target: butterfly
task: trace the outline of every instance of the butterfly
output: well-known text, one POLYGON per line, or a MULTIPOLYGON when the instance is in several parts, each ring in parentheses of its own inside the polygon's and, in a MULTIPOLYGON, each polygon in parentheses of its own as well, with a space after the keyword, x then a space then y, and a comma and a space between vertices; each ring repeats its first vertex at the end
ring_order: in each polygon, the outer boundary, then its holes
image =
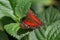
POLYGON ((44 25, 41 21, 32 10, 29 10, 27 16, 23 18, 21 22, 20 27, 24 29, 27 29, 32 28, 30 29, 38 28, 39 30, 40 26, 43 26, 44 25))

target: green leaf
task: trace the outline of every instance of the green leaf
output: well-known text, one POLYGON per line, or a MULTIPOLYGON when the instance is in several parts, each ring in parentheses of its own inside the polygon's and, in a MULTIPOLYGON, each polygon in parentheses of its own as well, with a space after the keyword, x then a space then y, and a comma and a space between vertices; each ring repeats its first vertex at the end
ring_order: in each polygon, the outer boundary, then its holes
POLYGON ((0 19, 6 15, 2 14, 2 12, 0 12, 0 13, 0 19))
POLYGON ((15 22, 11 17, 3 16, 5 17, 1 18, 1 22, 3 25, 1 26, 7 25, 5 24, 15 23, 15 22))
POLYGON ((36 36, 34 31, 32 31, 31 33, 30 31, 29 38, 28 40, 38 40, 36 36))
POLYGON ((39 30, 37 29, 34 31, 36 36, 38 40, 44 40, 45 36, 44 34, 46 32, 42 30, 44 30, 45 29, 41 29, 39 30))
POLYGON ((5 32, 0 30, 0 40, 9 40, 8 37, 5 32))
POLYGON ((36 35, 38 40, 39 39, 39 40, 58 40, 58 38, 60 38, 60 21, 57 21, 46 28, 45 32, 42 32, 42 29, 40 29, 41 31, 38 30, 35 30, 36 35), (41 34, 41 32, 43 33, 41 34), (42 36, 41 36, 42 35, 42 36), (39 38, 40 38, 40 39, 39 38), (42 38, 42 39, 41 39, 42 38))
POLYGON ((5 16, 11 17, 14 21, 17 21, 17 19, 15 15, 12 13, 14 13, 8 0, 0 0, 0 13, 1 17, 0 18, 4 17, 5 16))
POLYGON ((12 9, 8 0, 0 0, 0 4, 5 7, 9 9, 12 9))
POLYGON ((35 34, 34 30, 32 31, 27 35, 25 36, 20 40, 38 40, 35 34))
POLYGON ((55 23, 47 27, 45 34, 45 35, 47 39, 48 40, 58 40, 59 37, 60 39, 60 21, 56 21, 55 23))
POLYGON ((35 40, 33 39, 38 40, 58 40, 60 37, 60 21, 56 21, 56 22, 48 26, 47 27, 45 31, 42 30, 42 28, 39 30, 37 30, 37 29, 32 32, 30 32, 28 40, 35 40), (34 35, 34 36, 33 37, 33 35, 34 35), (30 39, 30 37, 31 37, 31 38, 30 39))
POLYGON ((7 16, 11 16, 13 12, 10 5, 9 1, 5 0, 0 0, 0 13, 1 11, 0 15, 2 13, 6 15, 7 16), (8 8, 9 7, 11 8, 8 8))
POLYGON ((19 36, 18 37, 17 32, 20 28, 19 27, 19 23, 13 23, 5 25, 4 29, 12 36, 18 38, 19 36))
POLYGON ((20 23, 13 23, 5 25, 4 29, 12 36, 18 39, 20 39, 25 36, 29 34, 29 32, 27 32, 26 31, 27 30, 20 29, 19 24, 20 23), (24 33, 24 30, 25 31, 27 33, 24 33), (18 31, 19 31, 19 32, 18 33, 18 31), (22 32, 22 31, 23 31, 23 32, 22 32))
POLYGON ((37 13, 37 15, 40 19, 45 25, 49 25, 53 23, 58 20, 60 20, 60 14, 59 10, 53 7, 49 7, 46 11, 45 9, 45 12, 41 13, 37 13))
POLYGON ((20 21, 20 18, 24 17, 24 15, 25 17, 27 13, 30 8, 31 4, 30 0, 16 0, 18 1, 14 0, 0 0, 0 11, 1 17, 0 18, 4 17, 5 16, 11 17, 13 20, 17 22, 18 21, 20 21), (26 1, 26 2, 25 3, 25 1, 26 1))
POLYGON ((14 12, 17 2, 16 0, 9 0, 9 2, 14 12))
POLYGON ((20 21, 20 18, 26 16, 27 13, 30 8, 31 4, 30 0, 17 0, 17 3, 15 9, 15 14, 19 19, 20 21))

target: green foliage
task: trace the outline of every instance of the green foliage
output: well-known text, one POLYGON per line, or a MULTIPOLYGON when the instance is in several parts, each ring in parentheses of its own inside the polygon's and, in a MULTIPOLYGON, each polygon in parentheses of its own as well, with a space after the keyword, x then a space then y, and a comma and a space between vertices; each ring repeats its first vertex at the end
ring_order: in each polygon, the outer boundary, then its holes
POLYGON ((58 20, 60 20, 60 14, 59 10, 51 6, 52 7, 47 8, 43 13, 37 13, 38 17, 43 21, 45 25, 49 25, 53 23, 58 20))
POLYGON ((60 32, 58 33, 59 30, 58 29, 60 27, 59 25, 60 25, 60 21, 59 20, 60 20, 59 16, 60 17, 60 13, 59 10, 56 9, 52 7, 49 7, 45 12, 42 13, 37 13, 38 16, 43 22, 46 25, 40 28, 40 30, 37 29, 30 33, 28 36, 30 37, 26 39, 29 40, 31 39, 31 40, 58 40, 59 37, 58 38, 56 38, 57 35, 59 35, 60 32), (33 34, 35 35, 33 36, 33 34), (35 38, 37 38, 35 39, 35 38), (57 26, 58 25, 58 26, 57 26), (57 30, 58 30, 58 31, 57 30), (31 35, 30 34, 31 34, 31 35), (31 38, 30 38, 31 37, 31 38))
POLYGON ((45 10, 44 6, 51 6, 54 2, 54 0, 31 0, 32 2, 32 7, 31 7, 35 12, 36 13, 40 13, 44 11, 45 10))
POLYGON ((49 5, 52 4, 53 0, 32 0, 32 3, 37 4, 45 5, 49 5))
POLYGON ((0 13, 1 15, 11 17, 13 20, 18 21, 23 17, 25 16, 28 10, 29 9, 31 4, 30 0, 26 1, 28 0, 25 1, 27 2, 23 2, 26 0, 17 0, 17 3, 15 0, 8 0, 10 1, 6 0, 1 0, 0 3, 0 13), (16 4, 14 3, 16 2, 16 4), (4 5, 4 3, 5 3, 5 4, 4 5), (14 4, 15 4, 15 5, 14 6, 14 4), (7 5, 8 5, 8 6, 7 7, 7 5))
POLYGON ((59 30, 60 32, 60 20, 58 21, 57 21, 53 24, 47 27, 46 32, 46 36, 48 40, 58 40, 58 38, 59 38, 60 38, 60 37, 59 37, 60 36, 60 34, 59 30), (59 35, 59 36, 56 36, 58 35, 59 35), (48 33, 48 34, 47 35, 47 33, 48 33))
POLYGON ((7 16, 12 18, 12 19, 16 21, 16 17, 13 13, 13 11, 10 4, 8 0, 0 0, 0 13, 2 16, 1 17, 7 16))
POLYGON ((59 37, 60 36, 60 34, 59 30, 60 32, 60 21, 57 21, 51 25, 47 26, 46 30, 43 31, 41 27, 40 32, 39 30, 35 30, 36 35, 38 40, 59 40, 57 39, 60 38, 60 37, 59 37), (42 36, 41 34, 42 32, 42 36), (59 35, 59 36, 56 36, 58 35, 59 35), (39 34, 38 35, 38 33, 39 33, 39 34))
POLYGON ((1 29, 0 34, 0 40, 9 40, 5 32, 3 31, 5 31, 10 35, 14 37, 18 40, 59 40, 60 38, 60 14, 59 10, 51 6, 49 8, 45 9, 44 10, 44 5, 48 5, 46 4, 50 5, 52 1, 53 0, 16 0, 18 1, 14 0, 0 0, 0 21, 1 19, 0 26, 0 31, 1 29), (23 29, 20 28, 20 22, 19 24, 20 19, 27 15, 27 13, 30 8, 30 7, 34 10, 37 15, 37 16, 44 24, 44 26, 40 27, 40 30, 36 29, 35 30, 31 30, 27 29, 29 30, 23 29), (46 2, 45 3, 45 1, 46 1, 46 2), (41 5, 40 6, 40 4, 41 4, 41 5), (2 37, 1 38, 1 36, 2 36, 2 37))
POLYGON ((0 40, 9 40, 8 37, 5 32, 0 30, 0 40))
MULTIPOLYGON (((20 21, 20 18, 24 17, 26 14, 29 8, 30 8, 31 3, 30 0, 26 0, 26 2, 24 2, 25 0, 18 0, 16 1, 16 0, 0 0, 0 18, 3 24, 2 25, 6 27, 4 27, 5 29, 11 36, 16 37, 17 39, 21 39, 21 38, 19 38, 20 36, 22 37, 25 36, 25 34, 23 34, 19 36, 19 35, 17 35, 17 32, 20 28, 18 23, 11 23, 12 21, 11 20, 14 20, 13 22, 15 21, 15 22, 19 22, 20 21), (6 24, 8 24, 7 26, 6 24), (8 19, 11 19, 11 20, 8 19), (15 3, 17 3, 15 4, 15 3), (16 25, 14 26, 14 25, 16 25), (16 29, 16 28, 18 28, 16 29), (13 29, 11 30, 11 29, 13 29), (21 2, 20 2, 21 1, 21 2), (7 17, 6 17, 7 16, 7 17), (9 17, 10 17, 10 18, 9 17), (12 18, 12 19, 11 18, 12 18), (8 20, 9 20, 9 21, 8 20), (10 23, 11 23, 11 24, 10 23), (5 26, 6 25, 6 26, 5 26), (12 27, 13 27, 13 28, 12 27)), ((0 27, 0 30, 2 30, 4 28, 0 27)), ((2 39, 4 39, 3 37, 2 39)), ((25 33, 28 34, 28 33, 25 33)), ((3 35, 1 34, 3 36, 4 34, 3 35)), ((1 25, 1 24, 0 24, 1 25)))
POLYGON ((29 9, 31 5, 31 4, 30 0, 16 0, 18 1, 14 0, 9 0, 12 7, 14 13, 19 20, 21 20, 19 19, 25 16, 26 16, 27 12, 29 9), (25 1, 26 1, 26 2, 25 3, 25 1))
POLYGON ((12 23, 10 24, 4 26, 6 27, 4 27, 7 32, 12 36, 18 39, 20 39, 26 35, 30 33, 25 31, 26 30, 20 30, 22 29, 19 27, 19 23, 12 23), (27 32, 23 34, 23 33, 22 31, 23 31, 27 32), (19 30, 21 32, 18 33, 19 30), (22 33, 21 35, 20 33, 21 33, 22 33))
POLYGON ((3 26, 0 20, 0 40, 9 40, 7 35, 4 31, 3 26))
POLYGON ((19 23, 12 23, 10 24, 4 26, 6 27, 4 27, 9 34, 11 34, 11 37, 13 34, 13 37, 17 37, 18 39, 19 35, 18 37, 17 32, 20 28, 19 27, 19 23))
MULTIPOLYGON (((31 4, 30 0, 17 0, 17 4, 15 8, 15 15, 19 18, 23 17, 26 16, 27 12, 29 9, 31 5, 31 4), (26 2, 25 3, 25 1, 26 1, 26 2)), ((21 19, 19 19, 19 20, 20 20, 21 19)))

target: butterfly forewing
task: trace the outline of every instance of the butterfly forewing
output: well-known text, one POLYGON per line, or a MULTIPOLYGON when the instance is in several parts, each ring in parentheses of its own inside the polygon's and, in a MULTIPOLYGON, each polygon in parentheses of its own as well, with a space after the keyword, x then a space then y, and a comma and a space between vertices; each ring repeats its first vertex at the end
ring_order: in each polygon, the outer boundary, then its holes
POLYGON ((39 20, 33 11, 29 10, 27 15, 22 21, 20 26, 22 26, 20 27, 25 29, 34 28, 38 28, 39 30, 39 26, 43 26, 43 22, 42 24, 41 20, 39 20))

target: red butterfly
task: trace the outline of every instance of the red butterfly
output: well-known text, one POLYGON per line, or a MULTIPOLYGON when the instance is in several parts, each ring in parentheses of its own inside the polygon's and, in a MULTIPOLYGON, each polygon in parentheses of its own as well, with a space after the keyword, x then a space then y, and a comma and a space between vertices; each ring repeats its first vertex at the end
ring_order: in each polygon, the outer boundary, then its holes
POLYGON ((39 20, 32 10, 29 10, 27 15, 26 18, 23 19, 20 25, 21 28, 25 29, 34 28, 38 28, 39 30, 39 26, 43 26, 43 22, 42 24, 41 20, 39 20))

